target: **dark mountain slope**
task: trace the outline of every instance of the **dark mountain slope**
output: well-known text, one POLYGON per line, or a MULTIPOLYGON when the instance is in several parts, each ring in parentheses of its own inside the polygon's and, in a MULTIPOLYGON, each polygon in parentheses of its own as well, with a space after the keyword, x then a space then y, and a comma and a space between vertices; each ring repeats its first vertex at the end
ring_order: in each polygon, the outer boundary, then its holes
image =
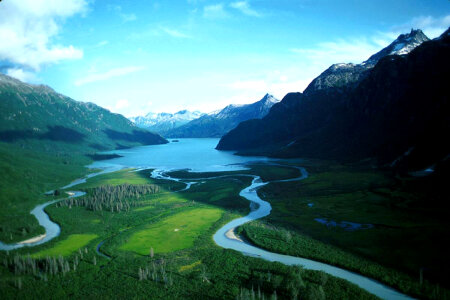
POLYGON ((448 55, 450 48, 450 38, 447 32, 438 39, 426 42, 406 55, 390 55, 383 58, 359 80, 344 84, 332 85, 319 89, 307 89, 304 93, 288 94, 280 103, 274 106, 269 114, 261 120, 253 120, 242 123, 222 138, 217 148, 227 150, 240 150, 249 153, 265 154, 282 157, 310 157, 334 159, 357 160, 368 158, 376 158, 380 164, 391 164, 403 165, 409 169, 425 168, 445 158, 450 151, 445 141, 449 134, 449 99, 446 83, 449 76, 450 64, 448 55))
POLYGON ((409 53, 418 46, 424 42, 429 40, 427 36, 419 29, 417 30, 411 30, 411 32, 407 34, 402 34, 389 45, 370 57, 369 59, 360 64, 342 63, 334 64, 315 79, 311 83, 303 92, 307 95, 311 95, 317 91, 329 88, 343 88, 357 85, 360 81, 366 77, 369 72, 376 64, 382 58, 389 55, 405 55, 409 53))

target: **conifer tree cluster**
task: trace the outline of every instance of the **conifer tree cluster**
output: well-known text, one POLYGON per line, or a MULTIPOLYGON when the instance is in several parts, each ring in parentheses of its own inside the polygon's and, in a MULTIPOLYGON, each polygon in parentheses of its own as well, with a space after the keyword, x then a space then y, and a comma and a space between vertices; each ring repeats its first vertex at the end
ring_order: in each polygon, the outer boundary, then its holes
POLYGON ((159 193, 161 190, 160 186, 154 184, 138 185, 122 184, 113 186, 109 185, 102 186, 86 190, 86 195, 82 197, 67 199, 58 203, 57 206, 66 206, 70 208, 73 206, 85 207, 93 211, 105 211, 116 212, 129 211, 132 207, 136 207, 143 204, 137 200, 146 195, 159 193))
POLYGON ((47 275, 53 275, 62 274, 64 275, 72 270, 76 270, 76 267, 78 263, 78 258, 71 264, 68 260, 61 256, 57 257, 47 257, 43 259, 36 259, 31 257, 30 255, 26 256, 15 255, 14 257, 10 258, 4 258, 3 262, 4 266, 12 271, 16 275, 32 275, 47 281, 47 275))

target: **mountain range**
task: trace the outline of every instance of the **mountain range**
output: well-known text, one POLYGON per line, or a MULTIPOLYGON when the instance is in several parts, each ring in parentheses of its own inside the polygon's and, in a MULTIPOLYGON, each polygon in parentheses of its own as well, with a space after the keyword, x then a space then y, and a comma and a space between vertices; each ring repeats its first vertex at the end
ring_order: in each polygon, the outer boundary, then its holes
POLYGON ((361 64, 337 64, 332 66, 311 82, 304 92, 287 94, 280 103, 274 105, 269 114, 260 120, 250 120, 241 123, 222 138, 216 148, 222 150, 238 150, 242 154, 268 155, 278 157, 305 157, 348 160, 354 161, 372 159, 382 166, 393 166, 406 170, 415 170, 434 167, 448 160, 450 151, 447 141, 450 132, 448 80, 450 41, 449 30, 434 40, 429 40, 421 30, 413 30, 408 34, 402 34, 391 44, 361 64))
POLYGON ((196 138, 217 137, 221 137, 226 133, 237 126, 240 122, 251 119, 259 119, 267 115, 273 105, 280 101, 271 95, 266 94, 262 99, 251 104, 237 105, 231 104, 220 110, 204 115, 181 126, 168 131, 165 136, 172 138, 196 138))
POLYGON ((0 142, 19 145, 24 148, 31 147, 35 149, 47 149, 51 143, 52 149, 65 148, 77 149, 89 152, 127 147, 146 144, 159 144, 168 142, 158 135, 137 127, 130 121, 121 115, 112 113, 105 109, 92 103, 79 102, 56 92, 48 86, 27 84, 6 75, 0 74, 0 142))
POLYGON ((187 110, 182 110, 175 113, 154 113, 150 112, 144 116, 131 117, 130 120, 138 126, 138 127, 148 129, 148 130, 165 136, 168 132, 204 115, 204 113, 197 111, 192 112, 187 110))

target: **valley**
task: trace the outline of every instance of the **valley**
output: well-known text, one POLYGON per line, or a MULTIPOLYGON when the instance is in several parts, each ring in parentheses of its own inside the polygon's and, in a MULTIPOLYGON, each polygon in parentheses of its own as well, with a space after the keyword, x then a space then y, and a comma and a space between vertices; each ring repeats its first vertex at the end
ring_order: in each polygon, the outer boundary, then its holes
MULTIPOLYGON (((258 195, 270 203, 268 217, 237 227, 236 232, 250 243, 273 252, 308 258, 338 266, 368 276, 413 296, 431 295, 435 298, 446 297, 447 289, 439 288, 428 280, 440 273, 439 268, 425 272, 424 284, 420 283, 414 275, 417 267, 403 265, 396 255, 401 244, 393 243, 400 213, 395 207, 404 204, 396 198, 368 200, 373 205, 364 204, 366 190, 378 190, 386 197, 400 193, 387 191, 394 186, 388 174, 368 172, 365 166, 345 166, 328 162, 304 160, 269 161, 256 157, 239 158, 239 164, 211 165, 211 160, 200 166, 195 161, 190 163, 197 166, 197 172, 177 171, 173 164, 190 165, 181 163, 182 155, 172 155, 177 151, 185 152, 197 148, 200 158, 210 152, 223 163, 240 157, 212 152, 217 140, 180 139, 179 143, 157 146, 150 146, 116 151, 121 157, 92 163, 93 170, 108 167, 112 172, 94 176, 61 192, 73 190, 85 191, 88 195, 61 201, 47 207, 46 211, 61 228, 61 235, 39 246, 20 248, 17 252, 38 262, 48 256, 61 256, 66 259, 71 270, 52 277, 57 283, 67 276, 84 286, 86 274, 101 272, 95 278, 108 271, 119 270, 131 279, 112 277, 136 288, 148 281, 153 292, 186 298, 195 291, 217 296, 222 285, 235 286, 228 292, 241 291, 251 293, 252 287, 268 297, 276 293, 281 297, 290 297, 295 294, 302 294, 308 299, 323 294, 341 295, 348 299, 370 298, 369 294, 330 275, 320 275, 322 283, 315 286, 317 271, 308 271, 308 263, 302 262, 306 269, 273 265, 258 258, 247 257, 235 251, 222 249, 211 239, 214 233, 232 219, 244 216, 255 209, 242 196, 241 190, 249 186, 256 175, 269 184, 258 189, 258 195), (234 262, 233 266, 244 263, 233 272, 256 272, 250 266, 258 265, 283 278, 278 284, 273 285, 262 276, 244 275, 245 281, 230 282, 231 275, 218 270, 218 266, 204 255, 216 257, 220 252, 234 262), (107 206, 88 206, 82 199, 96 194, 97 189, 111 190, 110 195, 134 186, 137 192, 116 200, 107 206), (350 231, 327 226, 314 221, 318 216, 336 220, 376 224, 375 228, 350 231), (141 161, 142 155, 152 153, 151 157, 162 151, 169 154, 157 163, 152 159, 141 161), (303 283, 293 290, 285 280, 290 276, 299 276, 303 283), (145 168, 146 164, 168 168, 168 175, 145 168), (297 166, 306 167, 310 177, 299 180, 301 173, 297 166), (151 187, 150 194, 140 194, 139 187, 151 187), (188 283, 181 291, 177 281, 188 283), (361 207, 353 205, 352 193, 361 207), (383 216, 383 220, 374 220, 378 214, 383 216), (390 238, 389 242, 380 241, 381 237, 390 238), (134 165, 142 170, 126 169, 134 165), (193 183, 187 191, 185 182, 193 183), (246 161, 250 169, 242 169, 246 161), (371 215, 361 215, 366 209, 371 215), (323 206, 333 203, 334 208, 323 206), (393 263, 386 264, 391 256, 393 263), (362 247, 367 242, 367 251, 362 247), (172 181, 172 177, 182 181, 172 181), (165 263, 162 271, 161 261, 165 263)), ((8 269, 14 266, 11 255, 2 251, 2 259, 9 267, 3 270, 2 290, 8 291, 17 284, 17 277, 8 275, 8 269)), ((48 286, 41 276, 47 276, 44 268, 29 276, 27 272, 18 274, 23 286, 48 286)), ((416 239, 403 247, 417 247, 424 243, 431 243, 434 239, 427 231, 415 228, 416 239)), ((54 292, 66 293, 68 287, 64 285, 54 292)), ((109 279, 102 277, 102 285, 108 286, 109 279)), ((120 294, 127 298, 133 294, 120 294)), ((429 253, 422 253, 428 257, 433 258, 429 253)), ((406 234, 402 228, 399 234, 406 234)))
POLYGON ((326 1, 236 1, 211 3, 207 1, 150 1, 116 2, 61 0, 0 1, 0 81, 0 299, 235 299, 239 300, 412 299, 450 299, 450 237, 448 183, 450 167, 450 94, 447 90, 450 66, 450 4, 437 1, 326 1))
MULTIPOLYGON (((91 178, 74 188, 86 191, 88 196, 94 188, 107 185, 120 187, 124 183, 138 185, 155 185, 159 187, 156 193, 134 199, 139 205, 128 211, 93 210, 65 200, 46 209, 52 219, 62 227, 61 235, 48 243, 31 248, 22 248, 17 251, 26 257, 29 252, 32 259, 38 261, 50 255, 60 254, 68 263, 70 270, 51 276, 43 268, 36 271, 18 269, 8 253, 2 252, 2 261, 17 271, 15 276, 8 275, 9 271, 2 266, 2 289, 7 297, 10 291, 16 294, 15 287, 20 279, 21 290, 27 293, 32 287, 34 296, 48 292, 49 287, 53 294, 69 296, 71 290, 84 286, 82 295, 92 295, 101 290, 108 295, 131 297, 135 291, 146 294, 141 288, 147 287, 152 294, 161 297, 171 297, 196 298, 197 292, 212 297, 233 295, 237 292, 249 293, 258 291, 267 297, 277 293, 281 296, 299 293, 315 295, 329 293, 357 299, 372 297, 364 291, 341 280, 317 272, 271 264, 256 258, 246 257, 234 251, 222 249, 214 244, 211 234, 231 219, 248 214, 249 206, 248 201, 238 196, 240 190, 249 185, 251 178, 237 174, 218 179, 202 180, 185 191, 175 192, 183 189, 185 184, 167 180, 150 178, 151 170, 136 171, 125 169, 91 178), (133 289, 104 289, 118 279, 125 285, 133 289), (289 273, 292 279, 304 282, 293 290, 286 277, 289 273), (233 268, 223 268, 223 263, 231 267, 231 260, 233 268), (71 288, 63 282, 71 283, 71 288), (260 267, 266 271, 257 271, 260 267), (97 284, 92 286, 94 278, 97 284)), ((264 170, 266 176, 282 173, 287 169, 272 166, 264 170)), ((207 173, 198 176, 211 176, 207 173)))

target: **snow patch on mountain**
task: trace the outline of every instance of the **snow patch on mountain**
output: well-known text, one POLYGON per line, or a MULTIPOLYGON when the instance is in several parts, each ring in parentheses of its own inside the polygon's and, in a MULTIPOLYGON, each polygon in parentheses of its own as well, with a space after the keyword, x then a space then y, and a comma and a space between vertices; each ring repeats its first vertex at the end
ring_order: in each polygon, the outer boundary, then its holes
POLYGON ((151 112, 143 116, 132 117, 129 119, 139 127, 148 129, 159 133, 163 133, 169 130, 176 128, 185 124, 204 115, 204 113, 197 111, 192 112, 187 110, 182 110, 175 113, 155 113, 151 112))

